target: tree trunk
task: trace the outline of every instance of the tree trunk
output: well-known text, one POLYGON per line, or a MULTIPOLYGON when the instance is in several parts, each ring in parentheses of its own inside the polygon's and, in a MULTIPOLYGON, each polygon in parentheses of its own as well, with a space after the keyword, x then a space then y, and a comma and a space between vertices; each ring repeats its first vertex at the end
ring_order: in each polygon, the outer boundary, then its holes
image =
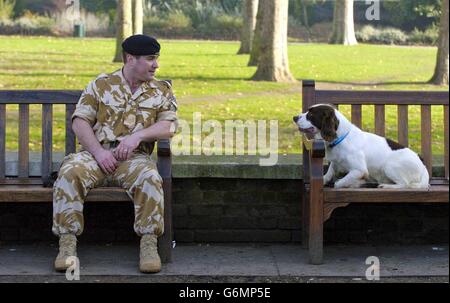
POLYGON ((122 62, 122 49, 121 45, 124 40, 128 37, 132 35, 132 4, 131 0, 117 0, 116 23, 116 50, 113 62, 122 62))
POLYGON ((303 25, 304 25, 307 32, 307 41, 310 42, 311 42, 311 36, 312 36, 310 27, 309 25, 307 8, 307 4, 305 0, 303 0, 301 1, 303 20, 303 25))
POLYGON ((143 0, 134 0, 133 2, 134 6, 133 25, 133 34, 143 34, 143 0))
POLYGON ((440 28, 438 44, 438 49, 435 69, 434 74, 430 81, 431 83, 439 85, 449 85, 449 0, 442 0, 442 9, 440 23, 440 28))
POLYGON ((357 43, 354 28, 353 4, 353 0, 336 0, 334 8, 333 25, 333 29, 330 41, 331 44, 356 45, 357 43))
POLYGON ((241 34, 241 44, 239 49, 238 54, 249 54, 252 46, 252 42, 256 23, 256 18, 258 7, 258 0, 243 0, 243 26, 241 34))
POLYGON ((263 20, 264 14, 263 16, 264 6, 264 1, 260 0, 258 2, 258 4, 256 20, 255 28, 252 41, 248 66, 257 66, 260 53, 261 36, 262 34, 263 20))
POLYGON ((288 8, 289 0, 260 0, 260 2, 264 2, 263 16, 263 27, 261 39, 261 51, 257 70, 252 79, 256 80, 282 82, 290 82, 295 81, 289 70, 287 44, 288 14, 288 8))

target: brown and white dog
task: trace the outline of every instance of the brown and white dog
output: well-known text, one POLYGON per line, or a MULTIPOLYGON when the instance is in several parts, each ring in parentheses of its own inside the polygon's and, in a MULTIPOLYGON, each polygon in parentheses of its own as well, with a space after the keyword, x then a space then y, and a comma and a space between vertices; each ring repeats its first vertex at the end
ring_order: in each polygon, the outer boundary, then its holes
POLYGON ((294 117, 293 119, 300 131, 314 137, 316 139, 323 139, 326 144, 326 158, 329 163, 329 168, 324 177, 324 184, 334 181, 335 188, 357 188, 368 182, 376 182, 380 188, 429 188, 429 174, 417 153, 389 139, 363 131, 349 121, 345 116, 332 106, 328 104, 318 104, 309 108, 307 112, 294 117), (340 174, 345 175, 342 179, 336 180, 340 174))

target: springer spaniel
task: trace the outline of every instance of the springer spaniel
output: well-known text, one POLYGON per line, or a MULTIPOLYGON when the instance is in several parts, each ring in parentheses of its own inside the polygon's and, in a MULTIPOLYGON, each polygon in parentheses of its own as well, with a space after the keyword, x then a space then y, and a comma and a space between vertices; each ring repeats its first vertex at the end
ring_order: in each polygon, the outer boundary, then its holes
POLYGON ((326 158, 330 164, 327 172, 324 177, 324 184, 334 181, 334 188, 359 188, 367 182, 376 182, 380 188, 391 188, 395 189, 406 188, 429 188, 429 174, 419 155, 407 148, 389 139, 363 131, 351 123, 345 116, 332 106, 327 104, 318 104, 309 108, 307 112, 293 117, 300 131, 317 139, 324 139, 326 148, 326 158), (336 180, 341 174, 346 175, 340 179, 336 180))

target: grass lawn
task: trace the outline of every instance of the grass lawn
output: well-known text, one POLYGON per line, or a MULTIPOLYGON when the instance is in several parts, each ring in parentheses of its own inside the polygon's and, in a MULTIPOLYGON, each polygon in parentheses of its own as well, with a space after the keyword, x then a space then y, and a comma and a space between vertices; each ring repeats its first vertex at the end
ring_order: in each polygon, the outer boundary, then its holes
MULTIPOLYGON (((301 110, 301 83, 286 84, 248 81, 257 68, 247 67, 248 55, 235 55, 240 45, 236 42, 163 40, 158 79, 172 79, 179 104, 179 116, 191 125, 193 112, 201 112, 203 120, 214 119, 222 123, 226 120, 277 120, 279 129, 279 153, 300 153, 300 136, 291 121, 293 115, 301 110)), ((336 89, 358 89, 371 90, 376 89, 399 90, 448 90, 448 86, 442 87, 424 84, 432 76, 437 48, 425 47, 407 47, 364 45, 349 47, 321 44, 289 44, 289 56, 291 71, 297 79, 316 79, 318 86, 336 89)), ((111 62, 114 50, 114 39, 88 39, 37 37, 12 37, 0 36, 0 89, 83 89, 90 80, 100 73, 113 71, 120 68, 121 64, 111 62)), ((7 150, 17 150, 17 106, 7 106, 7 150)), ((57 105, 54 109, 54 150, 64 150, 64 108, 57 105)), ((443 121, 441 108, 435 108, 433 112, 433 152, 443 154, 443 121)), ((30 144, 31 150, 39 150, 41 142, 40 127, 40 106, 31 106, 30 144)), ((420 138, 419 107, 410 107, 410 142, 413 149, 420 151, 420 138)), ((387 136, 396 140, 396 107, 387 107, 387 136)), ((373 130, 373 107, 368 106, 363 109, 364 130, 373 130)), ((350 117, 350 108, 343 106, 342 110, 350 117)))

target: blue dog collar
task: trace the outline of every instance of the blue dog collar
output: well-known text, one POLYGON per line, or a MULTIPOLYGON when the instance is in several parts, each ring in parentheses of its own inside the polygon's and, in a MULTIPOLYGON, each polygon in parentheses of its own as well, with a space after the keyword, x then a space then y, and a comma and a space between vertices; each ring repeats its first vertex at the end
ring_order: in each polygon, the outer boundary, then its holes
POLYGON ((349 130, 346 134, 340 137, 339 137, 329 144, 329 148, 332 148, 336 146, 342 142, 348 135, 350 132, 349 130))

